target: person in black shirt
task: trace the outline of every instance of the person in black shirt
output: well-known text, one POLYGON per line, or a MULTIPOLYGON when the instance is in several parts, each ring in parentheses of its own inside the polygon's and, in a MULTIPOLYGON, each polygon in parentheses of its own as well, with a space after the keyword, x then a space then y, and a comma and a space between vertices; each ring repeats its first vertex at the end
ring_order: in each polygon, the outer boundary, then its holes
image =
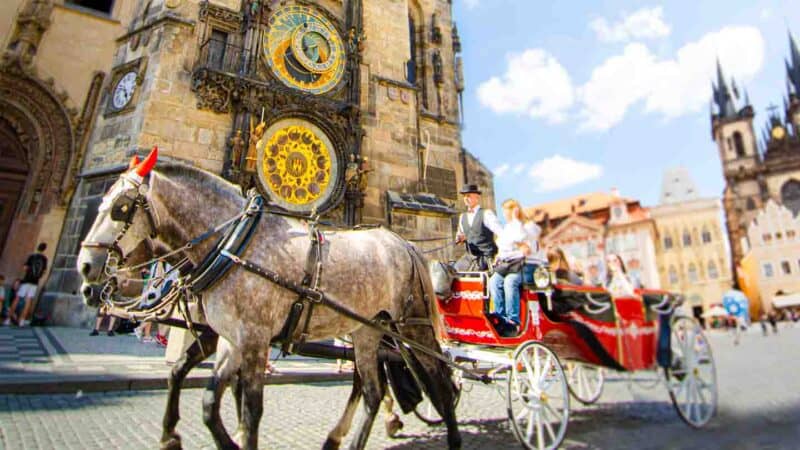
POLYGON ((34 301, 38 290, 38 283, 44 274, 47 267, 48 260, 43 253, 47 247, 46 243, 40 243, 37 247, 37 251, 29 256, 24 265, 24 275, 22 279, 22 283, 11 306, 10 312, 12 319, 21 298, 24 306, 22 313, 17 324, 21 327, 27 326, 30 322, 30 318, 33 312, 34 301))

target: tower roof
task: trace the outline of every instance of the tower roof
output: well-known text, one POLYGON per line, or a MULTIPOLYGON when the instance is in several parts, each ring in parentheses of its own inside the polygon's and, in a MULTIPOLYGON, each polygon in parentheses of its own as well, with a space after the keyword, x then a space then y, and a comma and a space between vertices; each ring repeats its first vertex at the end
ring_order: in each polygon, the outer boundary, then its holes
POLYGON ((717 116, 721 118, 727 118, 736 117, 737 113, 733 97, 723 74, 720 62, 717 58, 717 79, 715 83, 712 82, 713 94, 713 100, 718 113, 717 116))
POLYGON ((683 167, 677 167, 665 170, 662 181, 662 188, 660 202, 662 204, 678 203, 698 199, 699 197, 696 186, 687 168, 683 167))
POLYGON ((790 48, 790 58, 786 60, 786 65, 789 93, 800 97, 800 51, 792 34, 788 33, 790 48))

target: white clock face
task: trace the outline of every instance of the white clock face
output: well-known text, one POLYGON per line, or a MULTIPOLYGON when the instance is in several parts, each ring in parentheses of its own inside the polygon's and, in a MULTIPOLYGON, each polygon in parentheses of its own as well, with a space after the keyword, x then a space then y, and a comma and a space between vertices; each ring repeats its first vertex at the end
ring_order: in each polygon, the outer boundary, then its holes
POLYGON ((115 88, 113 94, 112 104, 115 109, 120 109, 127 105, 132 97, 136 86, 136 80, 137 76, 136 72, 129 72, 120 79, 115 88))

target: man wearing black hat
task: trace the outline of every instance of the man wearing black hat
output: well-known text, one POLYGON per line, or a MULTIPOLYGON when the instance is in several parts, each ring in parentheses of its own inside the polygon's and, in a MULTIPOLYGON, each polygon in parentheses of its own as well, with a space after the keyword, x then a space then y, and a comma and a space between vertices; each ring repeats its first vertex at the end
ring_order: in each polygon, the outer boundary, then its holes
POLYGON ((463 196, 467 211, 461 214, 459 220, 459 227, 456 239, 457 243, 466 242, 467 253, 456 263, 456 269, 460 271, 479 270, 487 270, 491 266, 492 260, 497 253, 497 247, 494 241, 494 236, 502 230, 502 226, 494 212, 489 209, 484 209, 480 207, 481 192, 476 184, 465 184, 460 191, 463 196))

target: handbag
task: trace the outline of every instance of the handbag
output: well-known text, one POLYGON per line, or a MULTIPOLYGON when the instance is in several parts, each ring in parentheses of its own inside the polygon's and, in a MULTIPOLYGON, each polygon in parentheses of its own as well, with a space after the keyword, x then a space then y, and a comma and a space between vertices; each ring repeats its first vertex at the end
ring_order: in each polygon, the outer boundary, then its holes
POLYGON ((493 267, 493 271, 504 277, 511 273, 516 273, 521 272, 524 264, 525 259, 523 256, 522 258, 518 258, 498 260, 493 267))

